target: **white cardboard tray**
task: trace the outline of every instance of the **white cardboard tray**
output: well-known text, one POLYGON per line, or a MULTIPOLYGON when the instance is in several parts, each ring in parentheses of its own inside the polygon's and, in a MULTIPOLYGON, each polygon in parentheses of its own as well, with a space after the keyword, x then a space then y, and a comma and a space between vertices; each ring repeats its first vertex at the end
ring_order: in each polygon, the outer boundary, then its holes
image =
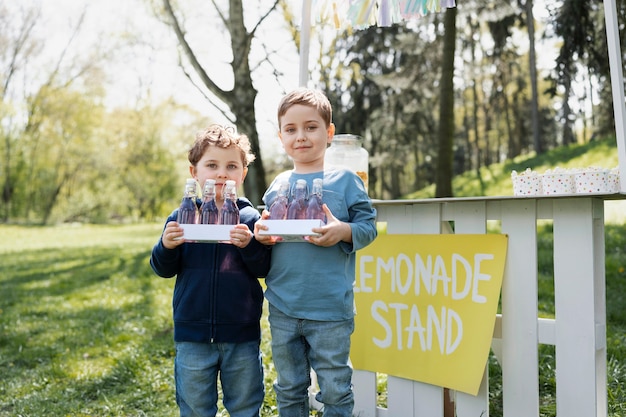
POLYGON ((287 220, 262 220, 263 224, 267 226, 269 230, 263 230, 259 231, 259 235, 264 235, 277 236, 281 237, 283 242, 304 242, 306 236, 319 236, 319 234, 312 232, 312 228, 320 227, 325 224, 320 220, 309 219, 299 220, 289 219, 287 220))

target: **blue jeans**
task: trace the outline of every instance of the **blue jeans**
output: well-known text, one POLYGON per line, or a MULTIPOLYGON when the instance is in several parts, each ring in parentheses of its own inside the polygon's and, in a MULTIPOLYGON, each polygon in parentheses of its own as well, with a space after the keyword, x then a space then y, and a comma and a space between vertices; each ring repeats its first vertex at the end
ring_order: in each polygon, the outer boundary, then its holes
POLYGON ((176 342, 175 368, 176 400, 179 407, 181 417, 213 417, 217 414, 218 388, 217 380, 219 374, 223 395, 223 403, 231 417, 258 417, 264 398, 264 389, 263 372, 259 341, 242 343, 208 343, 176 342))
POLYGON ((269 318, 272 340, 271 339, 273 361, 277 372, 277 380, 274 385, 280 417, 309 417, 308 389, 311 383, 310 374, 311 367, 316 373, 320 390, 315 399, 324 404, 323 413, 324 417, 351 417, 354 406, 354 401, 351 382, 352 369, 349 363, 350 337, 354 329, 354 319, 327 322, 296 319, 284 314, 270 304, 269 309, 269 318))

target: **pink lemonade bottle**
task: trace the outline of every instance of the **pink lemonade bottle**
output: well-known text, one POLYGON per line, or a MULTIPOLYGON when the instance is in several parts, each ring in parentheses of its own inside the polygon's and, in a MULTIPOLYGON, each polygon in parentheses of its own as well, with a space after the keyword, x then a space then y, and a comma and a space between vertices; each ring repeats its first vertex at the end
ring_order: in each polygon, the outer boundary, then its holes
POLYGON ((183 198, 179 207, 177 217, 177 222, 180 224, 194 224, 197 222, 198 210, 196 203, 197 195, 196 186, 196 182, 192 177, 186 180, 183 198))
POLYGON ((235 181, 231 180, 227 180, 224 185, 222 194, 224 201, 221 209, 219 213, 219 223, 226 225, 235 225, 239 223, 239 210, 236 203, 237 199, 237 194, 236 190, 235 181))
POLYGON ((296 181, 293 198, 288 207, 287 218, 290 219, 306 219, 306 211, 307 205, 306 201, 308 196, 307 185, 306 180, 300 179, 296 181))
POLYGON ((312 190, 309 199, 306 212, 306 219, 318 219, 324 222, 326 221, 326 216, 322 208, 323 204, 322 195, 323 197, 323 182, 322 178, 314 178, 313 183, 312 190))
POLYGON ((277 192, 277 196, 274 200, 270 206, 269 210, 270 220, 283 220, 287 218, 288 204, 288 199, 289 195, 290 185, 288 181, 283 181, 279 184, 279 188, 277 192))
POLYGON ((200 208, 199 219, 199 224, 218 224, 218 218, 219 212, 218 208, 216 204, 215 195, 215 187, 216 181, 213 179, 206 179, 203 189, 203 200, 202 204, 200 208))

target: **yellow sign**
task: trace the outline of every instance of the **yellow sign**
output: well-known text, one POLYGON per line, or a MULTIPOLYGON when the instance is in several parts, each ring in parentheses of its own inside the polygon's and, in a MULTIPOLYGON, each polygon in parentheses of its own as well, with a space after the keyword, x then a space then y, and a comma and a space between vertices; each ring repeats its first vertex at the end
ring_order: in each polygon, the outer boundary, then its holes
POLYGON ((481 235, 381 235, 371 244, 358 252, 355 278, 356 326, 352 339, 351 358, 354 368, 382 373, 453 389, 474 395, 478 393, 490 348, 501 287, 508 241, 506 235, 487 234, 481 235))

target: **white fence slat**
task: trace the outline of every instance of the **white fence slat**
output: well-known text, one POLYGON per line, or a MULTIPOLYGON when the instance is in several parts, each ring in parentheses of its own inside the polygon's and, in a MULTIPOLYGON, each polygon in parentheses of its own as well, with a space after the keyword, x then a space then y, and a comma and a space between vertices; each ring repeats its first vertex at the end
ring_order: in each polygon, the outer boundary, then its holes
POLYGON ((384 205, 382 206, 377 206, 377 222, 387 222, 387 233, 394 234, 407 233, 407 230, 411 230, 412 220, 412 214, 408 206, 404 205, 384 205))
POLYGON ((454 215, 455 222, 454 227, 456 234, 485 234, 486 230, 486 201, 472 201, 470 202, 464 202, 457 204, 455 204, 454 215))
MULTIPOLYGON (((443 388, 419 382, 405 380, 400 378, 389 377, 393 386, 397 384, 407 390, 410 389, 412 393, 410 401, 413 413, 407 415, 422 415, 443 416, 443 398, 444 392, 443 388)), ((413 220, 410 232, 417 234, 440 234, 442 231, 442 216, 440 204, 435 204, 421 205, 413 205, 411 209, 413 220)), ((400 416, 405 414, 398 414, 399 410, 395 408, 395 404, 389 407, 389 412, 390 416, 400 416)), ((409 405, 408 397, 403 400, 409 405)), ((402 402, 402 396, 398 400, 402 402)), ((403 232, 406 233, 407 229, 403 232)))
MULTIPOLYGON (((411 406, 414 413, 406 415, 421 416, 443 416, 443 402, 444 388, 424 383, 405 380, 397 378, 389 377, 392 382, 392 386, 399 384, 410 386, 412 391, 412 397, 411 406)), ((442 231, 442 206, 439 204, 433 204, 423 205, 412 205, 413 220, 411 233, 422 234, 440 234, 442 231)), ((398 414, 394 408, 389 407, 389 412, 390 416, 401 416, 406 414, 398 414)))
MULTIPOLYGON (((388 376, 387 385, 388 389, 387 404, 388 413, 392 416, 410 416, 415 415, 414 404, 414 395, 413 388, 414 382, 409 380, 392 376, 388 376)), ((441 414, 432 414, 436 416, 441 414)))
POLYGON ((597 211, 593 207, 604 202, 594 199, 556 199, 554 203, 554 273, 556 329, 556 371, 557 415, 571 417, 606 416, 607 406, 603 396, 596 393, 606 390, 606 348, 596 346, 596 324, 605 325, 604 309, 595 307, 596 300, 604 295, 604 263, 596 267, 598 251, 603 250, 603 227, 599 227, 603 222, 602 216, 597 220, 597 211))
POLYGON ((503 392, 503 405, 504 415, 508 417, 539 417, 538 379, 537 306, 537 243, 536 204, 535 200, 502 201, 502 214, 501 231, 508 236, 508 247, 502 291, 502 356, 501 363, 503 384, 506 388, 503 392))
MULTIPOLYGON (((434 416, 443 416, 443 388, 419 382, 388 376, 388 415, 393 416, 412 416, 417 415, 434 416), (410 407, 410 411, 405 407, 410 407)), ((404 234, 408 233, 419 234, 439 234, 442 230, 441 204, 426 204, 391 206, 385 206, 377 207, 379 221, 387 222, 387 233, 392 234, 404 234)))
POLYGON ((480 386, 478 394, 475 396, 461 392, 455 392, 455 400, 456 412, 455 417, 489 417, 489 391, 488 380, 489 376, 488 367, 486 366, 480 386))
POLYGON ((354 396, 355 402, 354 415, 358 417, 376 417, 377 389, 376 373, 367 371, 358 370, 354 370, 352 379, 354 396))
POLYGON ((540 318, 538 320, 538 340, 540 344, 556 345, 556 322, 554 319, 540 318))
MULTIPOLYGON (((454 228, 456 234, 486 234, 487 206, 485 201, 473 201, 456 204, 454 213, 455 219, 454 228)), ((455 392, 455 408, 457 417, 489 417, 489 411, 488 365, 485 361, 485 369, 479 390, 476 396, 471 395, 460 392, 455 392)))
POLYGON ((411 228, 405 228, 403 234, 410 230, 410 233, 423 234, 438 234, 442 233, 442 221, 441 204, 430 204, 426 205, 421 204, 411 206, 412 219, 413 219, 411 228))
POLYGON ((621 192, 626 194, 626 116, 625 93, 623 87, 624 83, 622 50, 620 44, 620 24, 618 24, 618 10, 616 0, 604 0, 604 8, 605 22, 610 71, 614 108, 615 128, 620 177, 621 179, 620 183, 621 192))
POLYGON ((388 412, 389 416, 443 416, 443 388, 425 383, 416 382, 400 378, 388 376, 388 412))

